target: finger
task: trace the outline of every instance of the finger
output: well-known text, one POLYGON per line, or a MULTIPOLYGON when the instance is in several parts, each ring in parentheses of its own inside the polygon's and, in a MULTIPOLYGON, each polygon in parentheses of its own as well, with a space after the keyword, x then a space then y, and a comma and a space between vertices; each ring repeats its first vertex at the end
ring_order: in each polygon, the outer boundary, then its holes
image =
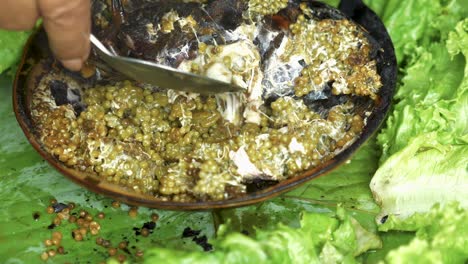
POLYGON ((89 38, 91 26, 91 13, 90 0, 39 0, 39 10, 43 20, 44 27, 48 34, 49 44, 56 58, 60 60, 65 67, 75 71, 80 70, 90 51, 90 47, 89 38))
POLYGON ((0 9, 0 28, 11 30, 27 30, 33 28, 39 16, 38 7, 35 0, 1 0, 0 9))

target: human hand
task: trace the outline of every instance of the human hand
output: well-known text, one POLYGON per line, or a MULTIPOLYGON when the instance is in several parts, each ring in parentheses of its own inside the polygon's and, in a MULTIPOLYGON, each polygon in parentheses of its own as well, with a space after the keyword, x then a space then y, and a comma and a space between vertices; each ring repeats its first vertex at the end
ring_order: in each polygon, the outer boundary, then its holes
POLYGON ((89 40, 91 25, 91 15, 90 0, 0 0, 0 27, 9 30, 25 30, 32 29, 39 18, 43 18, 43 24, 45 29, 48 34, 49 43, 52 51, 56 58, 67 68, 74 71, 80 70, 84 62, 86 61, 90 51, 90 45, 89 40))

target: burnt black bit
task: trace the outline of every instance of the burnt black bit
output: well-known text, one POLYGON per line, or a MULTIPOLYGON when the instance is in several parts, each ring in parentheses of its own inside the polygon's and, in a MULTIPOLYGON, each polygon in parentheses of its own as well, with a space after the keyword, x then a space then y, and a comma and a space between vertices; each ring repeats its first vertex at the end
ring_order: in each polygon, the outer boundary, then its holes
POLYGON ((331 89, 332 81, 326 85, 326 87, 320 92, 312 92, 306 95, 303 99, 304 103, 308 108, 321 115, 322 118, 327 118, 329 112, 334 106, 346 104, 347 102, 351 102, 353 106, 352 112, 359 115, 363 116, 365 112, 371 110, 375 102, 370 98, 365 96, 347 95, 335 95, 331 93, 331 89))
POLYGON ((389 216, 387 215, 383 216, 380 220, 380 223, 383 224, 387 221, 389 216))
POLYGON ((205 235, 199 237, 197 236, 192 239, 196 244, 202 247, 204 251, 211 251, 213 250, 213 246, 207 242, 209 241, 205 235))
POLYGON ((131 255, 131 253, 129 249, 128 248, 125 248, 121 249, 122 251, 129 255, 131 255))
POLYGON ((76 115, 77 116, 78 116, 83 112, 86 110, 86 105, 82 103, 75 103, 77 104, 72 104, 73 109, 76 115))
POLYGON ((322 118, 326 118, 330 109, 335 106, 344 104, 349 101, 353 101, 352 100, 351 96, 347 95, 333 95, 331 90, 334 82, 330 81, 331 82, 326 83, 322 91, 313 91, 305 96, 304 96, 303 100, 304 104, 308 106, 308 108, 316 112, 321 114, 322 118))
MULTIPOLYGON (((325 100, 331 97, 332 97, 331 88, 333 82, 328 82, 330 83, 325 84, 324 89, 321 91, 313 91, 308 94, 304 97, 304 104, 313 103, 318 100, 325 100)), ((337 98, 335 98, 330 99, 333 100, 337 98)))
POLYGON ((36 221, 38 221, 40 217, 40 213, 38 212, 34 212, 33 215, 33 219, 36 221))
POLYGON ((57 106, 69 104, 73 107, 74 111, 77 116, 81 114, 87 107, 81 101, 82 98, 79 90, 70 88, 66 82, 59 80, 53 80, 49 82, 50 90, 53 98, 57 106))
POLYGON ((243 19, 241 14, 246 10, 247 6, 246 2, 241 0, 225 0, 223 1, 211 1, 207 8, 207 11, 211 18, 214 22, 227 30, 233 30, 237 28, 241 23, 243 19))
POLYGON ((363 45, 362 41, 358 41, 357 48, 357 49, 361 49, 362 45, 363 45))
POLYGON ((145 228, 146 229, 152 234, 154 230, 156 227, 156 223, 152 221, 144 223, 142 227, 140 228, 135 227, 132 229, 135 233, 136 237, 137 236, 141 235, 141 230, 145 228))
POLYGON ((54 223, 51 223, 47 228, 50 230, 54 229, 56 226, 54 223))
POLYGON ((182 237, 183 238, 194 237, 198 236, 201 232, 201 230, 194 230, 189 227, 186 227, 183 232, 182 237))
POLYGON ((306 67, 307 66, 307 62, 306 64, 305 59, 304 61, 303 59, 299 61, 299 63, 302 67, 306 67))
POLYGON ((64 209, 68 208, 68 205, 67 205, 63 203, 57 203, 53 205, 52 206, 54 210, 54 213, 59 213, 63 211, 64 209))
POLYGON ((141 230, 139 228, 135 227, 132 229, 134 231, 136 236, 139 236, 141 234, 141 230))
POLYGON ((68 98, 68 85, 64 82, 60 80, 51 80, 49 84, 50 89, 52 96, 54 99, 57 106, 59 106, 64 105, 69 103, 68 98))
MULTIPOLYGON (((264 29, 261 29, 260 33, 255 40, 256 45, 259 46, 259 51, 262 58, 262 61, 269 61, 274 54, 281 45, 282 42, 286 35, 282 32, 277 35, 274 39, 269 42, 265 40, 267 39, 269 34, 270 34, 267 29, 263 28, 264 29)), ((262 69, 264 72, 266 64, 265 62, 262 66, 262 69)))
MULTIPOLYGON (((339 11, 334 8, 332 8, 328 5, 324 3, 317 1, 310 1, 306 3, 311 7, 312 12, 312 16, 319 20, 330 19, 337 20, 345 18, 345 16, 339 11)), ((349 1, 345 1, 343 2, 347 2, 349 1)), ((348 2, 352 2, 354 1, 350 1, 348 2)))
POLYGON ((144 222, 142 229, 145 228, 147 229, 152 233, 156 226, 156 223, 152 221, 149 222, 145 223, 144 222))
POLYGON ((275 185, 278 184, 278 181, 272 180, 266 180, 260 179, 256 178, 258 179, 253 179, 252 181, 248 182, 245 183, 247 189, 247 193, 250 193, 263 190, 275 185))
MULTIPOLYGON (((224 45, 233 43, 239 40, 239 38, 229 35, 225 32, 219 32, 211 30, 206 33, 207 34, 199 35, 197 40, 196 38, 195 41, 199 41, 204 43, 208 45, 218 45, 216 44, 224 45)), ((198 52, 198 50, 195 51, 198 52)))

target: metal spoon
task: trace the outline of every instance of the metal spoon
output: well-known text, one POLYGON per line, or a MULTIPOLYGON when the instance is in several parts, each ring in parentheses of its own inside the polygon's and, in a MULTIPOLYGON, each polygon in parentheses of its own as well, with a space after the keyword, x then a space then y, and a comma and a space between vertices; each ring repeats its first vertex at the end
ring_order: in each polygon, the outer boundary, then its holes
POLYGON ((101 58, 115 70, 136 81, 147 83, 163 88, 203 94, 211 94, 231 92, 239 92, 244 90, 244 89, 235 85, 195 74, 184 72, 178 70, 167 66, 147 61, 115 55, 110 52, 93 34, 90 37, 91 42, 95 47, 101 58))

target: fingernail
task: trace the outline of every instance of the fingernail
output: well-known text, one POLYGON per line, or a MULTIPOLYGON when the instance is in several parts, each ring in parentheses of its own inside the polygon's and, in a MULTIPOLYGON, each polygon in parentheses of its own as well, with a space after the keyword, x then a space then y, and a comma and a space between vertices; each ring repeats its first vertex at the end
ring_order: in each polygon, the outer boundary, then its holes
POLYGON ((62 62, 63 66, 70 70, 74 71, 78 71, 82 68, 83 62, 81 59, 72 59, 68 60, 63 60, 62 62))

